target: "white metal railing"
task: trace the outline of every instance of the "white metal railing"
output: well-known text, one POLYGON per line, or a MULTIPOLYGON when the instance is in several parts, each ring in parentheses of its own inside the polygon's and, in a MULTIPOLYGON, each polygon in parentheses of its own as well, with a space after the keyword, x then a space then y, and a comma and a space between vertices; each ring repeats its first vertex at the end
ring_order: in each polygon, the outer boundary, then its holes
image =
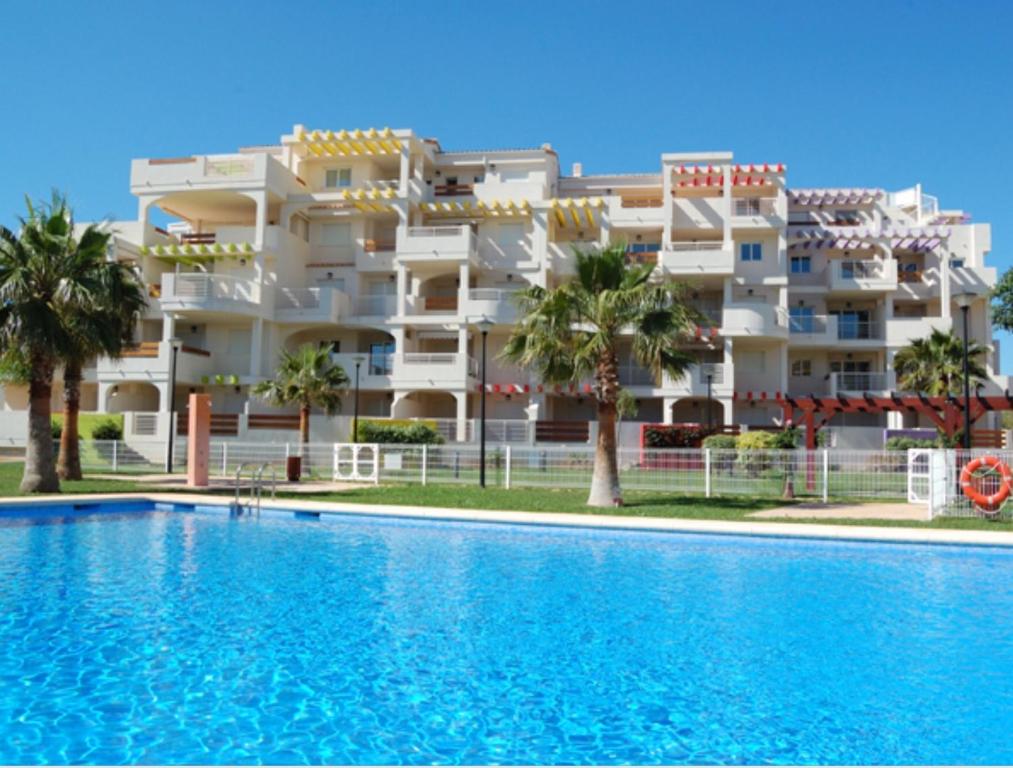
POLYGON ((665 250, 674 251, 707 251, 722 250, 725 248, 724 241, 676 241, 667 243, 664 247, 665 250))
POLYGON ((832 266, 834 279, 841 280, 888 279, 886 262, 875 260, 834 260, 832 266))
POLYGON ((258 303, 259 295, 259 286, 253 281, 229 276, 204 273, 177 273, 163 276, 163 299, 170 298, 197 300, 222 300, 258 303))
POLYGON ((208 177, 216 177, 229 178, 248 175, 254 171, 254 157, 238 155, 236 156, 224 156, 220 157, 208 156, 204 157, 204 175, 208 177))
POLYGON ((321 289, 317 287, 300 289, 280 288, 275 290, 275 309, 298 309, 302 310, 319 308, 321 303, 321 289))
POLYGON ((827 334, 831 322, 828 315, 789 315, 789 331, 791 335, 810 335, 814 336, 827 334))
POLYGON ((507 302, 512 300, 512 298, 520 289, 473 288, 469 290, 469 299, 473 301, 486 301, 507 302))
POLYGON ((734 200, 734 216, 765 216, 773 214, 775 210, 775 201, 769 198, 739 198, 734 200))
POLYGON ((459 356, 457 353, 405 353, 401 356, 404 363, 408 365, 453 365, 458 362, 459 356))
POLYGON ((895 375, 891 372, 836 372, 831 374, 831 391, 835 393, 840 392, 859 392, 890 391, 895 387, 895 375))
POLYGON ((846 316, 837 315, 837 340, 880 340, 884 338, 883 324, 876 320, 864 320, 852 319, 846 316))
POLYGON ((377 294, 375 295, 367 295, 358 297, 355 302, 356 315, 371 316, 390 316, 396 314, 396 296, 385 294, 377 294))
POLYGON ((467 232, 470 232, 470 228, 466 226, 461 225, 459 226, 418 226, 408 227, 407 232, 407 237, 414 238, 449 237, 463 235, 467 232))

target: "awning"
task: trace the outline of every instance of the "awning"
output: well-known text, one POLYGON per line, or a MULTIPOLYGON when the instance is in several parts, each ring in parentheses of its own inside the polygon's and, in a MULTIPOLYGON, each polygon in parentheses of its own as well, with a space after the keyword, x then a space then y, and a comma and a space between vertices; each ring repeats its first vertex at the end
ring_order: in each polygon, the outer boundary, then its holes
POLYGON ((841 205, 869 205, 882 198, 885 193, 880 189, 793 189, 788 191, 789 200, 790 204, 800 206, 841 205))
POLYGON ((419 210, 431 216, 438 217, 459 218, 482 217, 514 217, 531 215, 531 206, 528 200, 496 200, 474 202, 468 201, 456 201, 425 203, 419 204, 419 210))
POLYGON ((333 131, 314 130, 310 131, 301 130, 296 136, 295 145, 305 147, 308 154, 318 157, 350 157, 396 155, 400 154, 401 144, 389 127, 381 129, 374 128, 333 131))
POLYGON ((595 211, 603 208, 605 204, 604 199, 596 197, 594 198, 555 198, 550 200, 549 204, 559 226, 564 227, 572 226, 576 228, 593 227, 598 225, 595 216, 595 211))
POLYGON ((789 226, 788 237, 792 243, 788 249, 819 250, 823 249, 846 250, 855 250, 888 240, 891 248, 896 250, 925 251, 933 249, 950 235, 949 227, 935 226, 906 227, 895 225, 891 225, 880 229, 869 227, 829 227, 789 226))

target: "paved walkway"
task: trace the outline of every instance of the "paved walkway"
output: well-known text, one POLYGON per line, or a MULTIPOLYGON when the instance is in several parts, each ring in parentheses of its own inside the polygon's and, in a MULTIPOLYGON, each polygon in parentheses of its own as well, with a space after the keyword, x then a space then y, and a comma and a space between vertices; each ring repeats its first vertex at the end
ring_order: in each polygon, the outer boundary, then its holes
POLYGON ((927 506, 904 503, 872 503, 854 504, 832 503, 828 504, 816 503, 801 503, 792 505, 750 513, 746 517, 765 519, 824 519, 828 520, 843 519, 908 520, 924 521, 928 519, 927 506))

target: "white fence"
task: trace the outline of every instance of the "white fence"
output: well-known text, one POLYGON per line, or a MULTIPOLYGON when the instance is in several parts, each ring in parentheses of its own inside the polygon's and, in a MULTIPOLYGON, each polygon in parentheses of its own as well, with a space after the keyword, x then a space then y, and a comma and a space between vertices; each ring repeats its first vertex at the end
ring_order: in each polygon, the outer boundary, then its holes
MULTIPOLYGON (((976 450, 971 452, 918 448, 907 452, 824 449, 808 451, 619 448, 620 481, 626 490, 711 496, 746 495, 764 498, 782 498, 789 489, 795 497, 824 501, 846 499, 908 501, 925 507, 929 516, 982 517, 960 488, 960 471, 971 458, 990 454, 1013 466, 1013 450, 976 450)), ((244 442, 213 440, 210 445, 210 474, 230 478, 241 464, 272 464, 282 469, 288 456, 301 456, 303 477, 322 480, 344 479, 423 484, 478 484, 481 448, 474 444, 414 445, 351 445, 347 443, 244 442)), ((588 488, 592 476, 594 446, 543 446, 491 443, 486 448, 486 485, 507 488, 588 488)), ((82 468, 86 473, 136 474, 165 472, 165 441, 132 439, 128 441, 81 441, 82 468)), ((186 438, 180 438, 174 445, 174 472, 186 470, 186 438)), ((1002 479, 996 473, 980 481, 981 489, 994 494, 1002 479)), ((1008 518, 1013 512, 1013 502, 998 514, 1008 518)))

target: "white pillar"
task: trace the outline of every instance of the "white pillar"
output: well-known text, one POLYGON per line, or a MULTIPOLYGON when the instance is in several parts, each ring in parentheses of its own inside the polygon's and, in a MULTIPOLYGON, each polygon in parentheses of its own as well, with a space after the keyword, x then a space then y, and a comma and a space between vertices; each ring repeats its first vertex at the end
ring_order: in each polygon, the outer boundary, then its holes
POLYGON ((404 316, 406 313, 406 298, 408 290, 408 271, 406 265, 402 264, 397 264, 397 316, 404 316))
POLYGON ((250 376, 257 380, 262 374, 263 332, 263 326, 264 322, 262 318, 256 318, 253 322, 251 338, 250 376))
POLYGON ((456 413, 456 422, 457 440, 464 443, 467 439, 467 403, 468 393, 466 392, 454 393, 457 408, 456 413))
POLYGON ((663 397, 663 418, 662 420, 663 424, 674 424, 673 409, 676 403, 679 398, 673 397, 663 397))
POLYGON ((466 313, 468 305, 470 274, 470 266, 466 260, 459 267, 458 305, 457 314, 462 316, 466 313))
POLYGON ((163 323, 162 340, 167 342, 174 336, 176 324, 175 321, 175 316, 170 313, 165 313, 163 316, 163 323))

